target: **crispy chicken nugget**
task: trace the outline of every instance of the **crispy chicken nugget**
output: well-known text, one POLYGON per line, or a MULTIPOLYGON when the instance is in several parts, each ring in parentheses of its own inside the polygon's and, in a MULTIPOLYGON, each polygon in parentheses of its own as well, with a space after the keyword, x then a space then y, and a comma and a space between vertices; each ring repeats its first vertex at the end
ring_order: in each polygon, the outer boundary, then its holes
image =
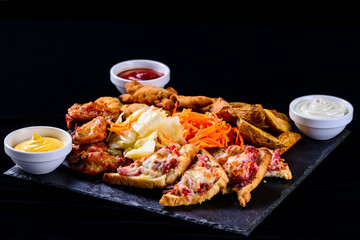
POLYGON ((165 89, 156 87, 151 85, 143 85, 136 81, 131 81, 125 85, 126 90, 127 94, 120 95, 121 101, 127 103, 144 103, 150 105, 154 105, 162 108, 168 110, 173 109, 174 105, 178 100, 177 95, 172 92, 165 89))

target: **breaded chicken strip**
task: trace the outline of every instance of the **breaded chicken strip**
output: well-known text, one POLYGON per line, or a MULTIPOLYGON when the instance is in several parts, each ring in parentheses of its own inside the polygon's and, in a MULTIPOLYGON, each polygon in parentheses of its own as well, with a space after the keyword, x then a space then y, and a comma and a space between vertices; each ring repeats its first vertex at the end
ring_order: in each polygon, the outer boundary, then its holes
POLYGON ((131 81, 125 85, 126 90, 128 94, 122 94, 120 97, 121 101, 125 103, 144 103, 150 105, 154 105, 162 108, 168 110, 172 109, 177 101, 177 96, 172 92, 165 89, 156 87, 151 85, 143 85, 136 81, 131 81))
POLYGON ((214 101, 213 98, 208 97, 204 96, 185 96, 179 95, 178 98, 179 102, 178 107, 181 108, 202 109, 201 108, 211 105, 214 101))

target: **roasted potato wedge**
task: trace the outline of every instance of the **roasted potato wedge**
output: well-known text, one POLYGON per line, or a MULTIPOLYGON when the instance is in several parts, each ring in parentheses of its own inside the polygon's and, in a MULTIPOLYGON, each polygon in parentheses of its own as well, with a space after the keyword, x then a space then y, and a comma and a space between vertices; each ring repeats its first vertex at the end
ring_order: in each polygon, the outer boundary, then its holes
POLYGON ((212 105, 210 111, 214 114, 221 118, 227 122, 231 123, 234 122, 236 123, 237 116, 236 115, 232 116, 229 112, 229 110, 231 107, 229 103, 222 98, 220 97, 216 99, 212 105))
POLYGON ((211 112, 215 113, 219 117, 230 123, 234 123, 235 124, 238 118, 241 118, 255 126, 259 128, 264 130, 269 128, 266 122, 266 116, 262 105, 258 104, 251 104, 240 102, 233 102, 227 103, 223 98, 218 98, 214 103, 212 107, 211 112))
POLYGON ((282 146, 280 155, 287 151, 287 150, 293 146, 302 138, 300 134, 293 132, 285 132, 281 134, 276 138, 278 139, 286 145, 286 147, 283 147, 282 146))
POLYGON ((266 117, 266 123, 270 126, 269 131, 277 132, 280 133, 284 132, 288 132, 291 130, 291 126, 289 122, 279 117, 274 114, 274 110, 277 113, 275 110, 264 109, 264 113, 266 117))
POLYGON ((238 126, 240 132, 247 142, 256 147, 266 147, 271 149, 282 148, 286 147, 285 143, 284 143, 274 136, 249 123, 240 117, 237 121, 237 128, 238 126))
POLYGON ((231 115, 234 115, 238 117, 243 119, 249 123, 263 130, 267 129, 269 127, 266 123, 266 116, 263 109, 262 105, 258 104, 248 104, 238 108, 232 108, 228 110, 231 115))

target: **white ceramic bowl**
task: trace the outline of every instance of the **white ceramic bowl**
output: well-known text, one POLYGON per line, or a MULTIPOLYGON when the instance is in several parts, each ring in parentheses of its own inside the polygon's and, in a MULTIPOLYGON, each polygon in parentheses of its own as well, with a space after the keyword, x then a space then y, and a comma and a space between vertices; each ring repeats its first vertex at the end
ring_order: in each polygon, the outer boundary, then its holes
POLYGON ((343 131, 347 124, 351 122, 353 117, 353 106, 347 101, 343 99, 337 97, 326 95, 309 95, 301 97, 295 99, 290 103, 289 110, 289 116, 294 122, 298 129, 307 136, 314 139, 319 140, 327 140, 332 138, 339 134, 342 130, 343 131), (309 116, 304 114, 300 112, 295 109, 296 105, 303 101, 316 99, 317 98, 321 98, 339 102, 343 104, 346 108, 346 113, 344 116, 333 118, 318 118, 309 116))
POLYGON ((12 159, 15 164, 25 171, 32 174, 44 174, 49 173, 56 169, 64 160, 65 158, 70 152, 72 148, 72 140, 71 135, 67 132, 61 129, 53 127, 43 126, 35 126, 31 127, 28 127, 16 130, 7 135, 4 140, 4 146, 6 154, 12 159), (43 137, 53 137, 58 139, 64 143, 63 147, 54 151, 35 153, 28 152, 16 150, 13 148, 19 143, 28 140, 32 138, 33 132, 43 137))
POLYGON ((110 80, 122 94, 126 94, 125 84, 132 81, 120 77, 116 75, 124 71, 136 68, 143 68, 152 69, 159 72, 163 73, 164 75, 158 78, 150 80, 137 81, 144 85, 152 85, 157 87, 162 88, 169 82, 170 78, 170 70, 168 66, 160 62, 152 60, 140 59, 135 60, 130 60, 121 62, 114 65, 110 70, 110 80))

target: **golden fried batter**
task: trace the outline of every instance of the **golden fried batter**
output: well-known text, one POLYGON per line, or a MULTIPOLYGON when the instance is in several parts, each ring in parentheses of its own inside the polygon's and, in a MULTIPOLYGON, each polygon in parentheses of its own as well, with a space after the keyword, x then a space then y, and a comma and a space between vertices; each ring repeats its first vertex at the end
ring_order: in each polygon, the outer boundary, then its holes
POLYGON ((172 109, 177 101, 177 96, 172 92, 165 89, 156 87, 151 85, 144 85, 144 86, 140 83, 136 81, 131 81, 125 85, 127 93, 120 96, 121 101, 127 103, 144 103, 150 105, 154 105, 162 108, 168 110, 172 109))
POLYGON ((84 124, 76 129, 72 134, 73 143, 76 144, 89 144, 99 142, 103 140, 107 137, 107 124, 105 119, 103 116, 99 116, 84 124))
POLYGON ((81 173, 88 175, 94 175, 106 172, 115 172, 119 166, 125 166, 131 164, 131 160, 123 157, 115 156, 111 156, 107 151, 108 148, 105 142, 100 142, 95 144, 77 145, 73 145, 73 152, 69 155, 68 160, 69 166, 74 170, 81 173))
POLYGON ((90 120, 98 116, 102 115, 104 111, 102 107, 98 104, 94 102, 88 102, 90 103, 80 104, 76 103, 68 109, 68 116, 76 120, 81 122, 85 122, 90 120))
POLYGON ((83 123, 91 120, 98 116, 103 116, 107 120, 117 120, 120 114, 121 103, 119 99, 114 97, 100 97, 94 102, 90 102, 83 104, 76 103, 68 109, 68 112, 65 117, 66 122, 69 130, 74 130, 78 125, 82 125, 83 123))
POLYGON ((117 120, 120 114, 120 109, 122 105, 119 99, 114 97, 101 97, 96 100, 95 99, 95 103, 99 104, 103 110, 103 115, 101 116, 104 116, 106 120, 117 120))
POLYGON ((185 96, 179 95, 178 98, 179 102, 178 106, 179 108, 183 108, 200 109, 209 105, 213 103, 214 100, 212 98, 204 96, 185 96))

